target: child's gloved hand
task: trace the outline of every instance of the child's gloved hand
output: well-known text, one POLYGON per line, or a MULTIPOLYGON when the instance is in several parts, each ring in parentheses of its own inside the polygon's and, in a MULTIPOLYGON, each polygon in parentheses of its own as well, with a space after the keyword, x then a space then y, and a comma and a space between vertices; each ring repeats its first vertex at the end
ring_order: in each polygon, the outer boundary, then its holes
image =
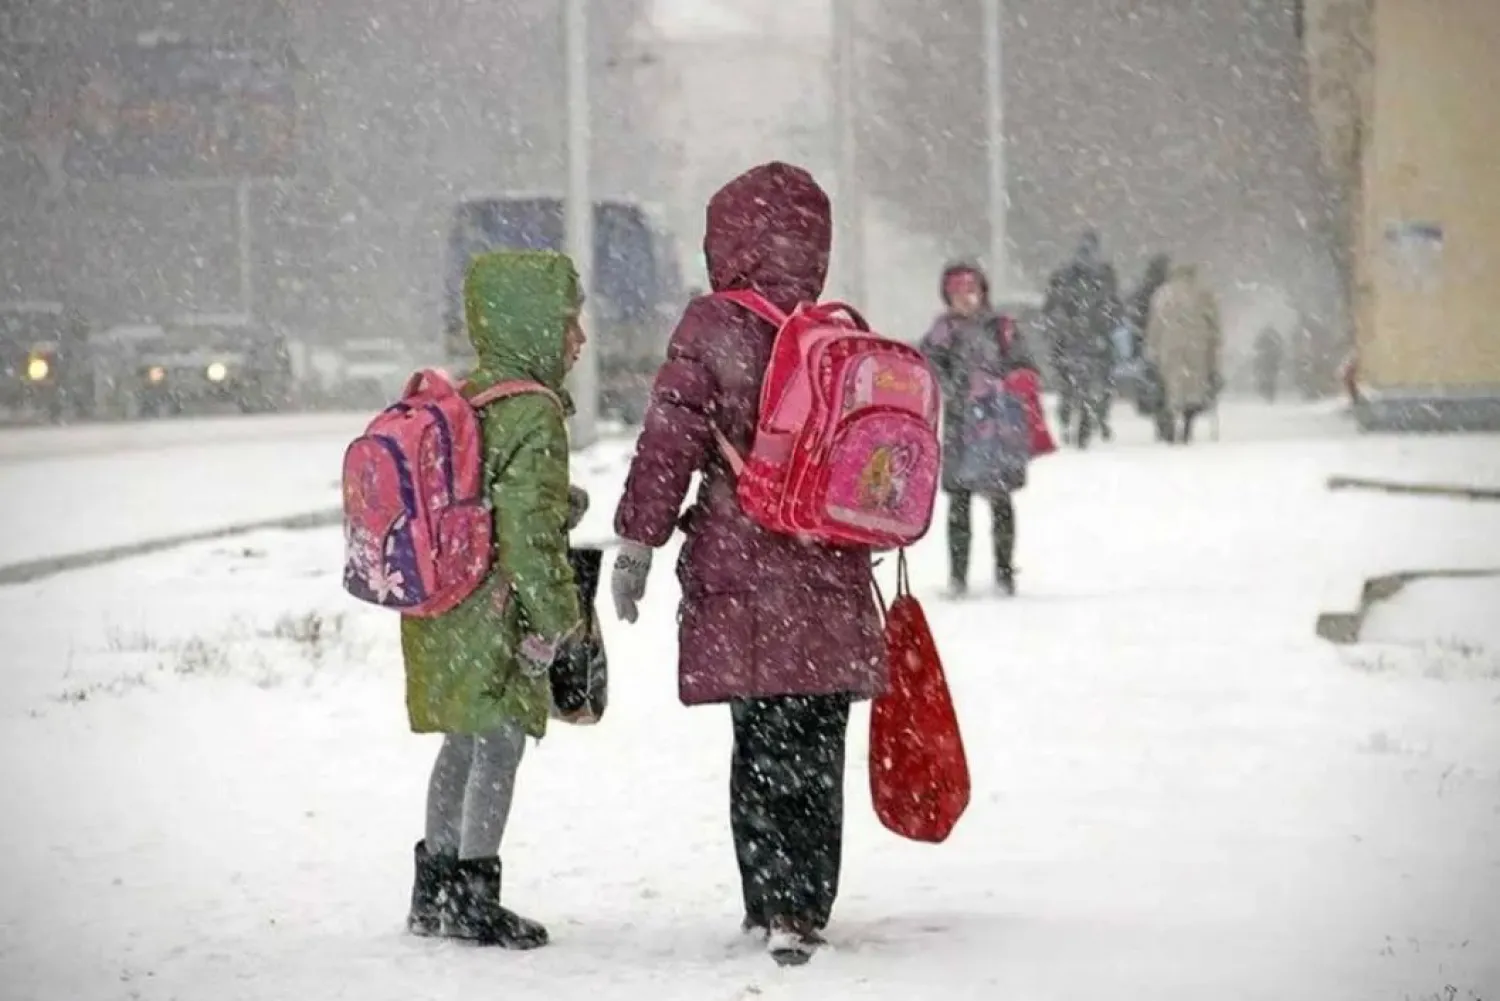
POLYGON ((548 637, 534 633, 529 633, 524 636, 519 647, 521 669, 523 674, 530 678, 546 677, 557 658, 573 644, 582 633, 583 624, 581 621, 562 636, 548 637))
POLYGON ((622 542, 611 576, 611 590, 618 619, 633 624, 638 618, 638 603, 643 599, 652 560, 652 551, 649 547, 627 540, 622 542))
POLYGON ((583 489, 576 486, 569 486, 569 512, 566 527, 568 531, 574 530, 581 522, 589 507, 590 501, 588 493, 583 489))

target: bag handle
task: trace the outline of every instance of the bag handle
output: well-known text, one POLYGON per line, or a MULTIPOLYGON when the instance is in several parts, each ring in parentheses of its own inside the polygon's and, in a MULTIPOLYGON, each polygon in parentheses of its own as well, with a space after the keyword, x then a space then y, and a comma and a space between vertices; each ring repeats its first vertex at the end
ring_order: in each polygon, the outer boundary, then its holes
MULTIPOLYGON (((883 559, 876 559, 871 561, 870 580, 877 602, 877 606, 883 627, 888 619, 888 608, 875 569, 883 563, 883 559)), ((904 546, 898 550, 896 598, 910 595, 910 584, 904 546)))
POLYGON ((837 300, 833 300, 816 304, 807 309, 808 315, 821 319, 833 319, 841 313, 854 323, 855 327, 863 332, 869 332, 871 328, 861 313, 852 306, 845 302, 837 300))
POLYGON ((431 395, 446 395, 446 391, 452 391, 454 387, 451 378, 442 370, 429 368, 416 371, 409 376, 400 395, 402 399, 420 394, 431 395))

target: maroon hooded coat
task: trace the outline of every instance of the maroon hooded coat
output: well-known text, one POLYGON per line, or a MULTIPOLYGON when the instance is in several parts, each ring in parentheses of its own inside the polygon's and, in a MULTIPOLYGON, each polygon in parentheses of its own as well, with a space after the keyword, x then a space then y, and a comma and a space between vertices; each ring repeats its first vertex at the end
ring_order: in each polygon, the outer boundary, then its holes
MULTIPOLYGON (((649 407, 614 524, 620 537, 660 548, 680 526, 686 537, 676 568, 683 593, 679 616, 679 684, 681 701, 690 705, 738 698, 846 692, 865 697, 881 693, 887 684, 881 627, 871 591, 870 550, 811 545, 760 528, 741 512, 731 473, 716 446, 712 430, 715 423, 738 449, 748 450, 775 328, 740 307, 708 296, 691 301, 671 338, 665 363, 656 376, 649 407), (678 515, 695 471, 703 474, 694 504, 680 520, 678 515)), ((829 199, 807 172, 781 162, 756 167, 727 184, 709 201, 704 247, 712 290, 755 289, 784 311, 819 296, 826 276, 831 236, 829 199)))

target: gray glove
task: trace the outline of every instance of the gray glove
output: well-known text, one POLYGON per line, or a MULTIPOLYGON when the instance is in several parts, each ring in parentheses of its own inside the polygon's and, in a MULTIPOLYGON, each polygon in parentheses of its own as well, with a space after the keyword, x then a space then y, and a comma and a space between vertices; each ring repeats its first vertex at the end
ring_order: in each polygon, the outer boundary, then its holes
POLYGON ((611 576, 611 590, 617 616, 620 620, 630 623, 636 622, 638 617, 638 604, 645 595, 647 580, 651 566, 653 552, 649 547, 627 540, 621 543, 611 576))
POLYGON ((589 507, 590 499, 588 493, 580 487, 569 486, 569 512, 565 530, 572 532, 579 525, 586 514, 589 507))

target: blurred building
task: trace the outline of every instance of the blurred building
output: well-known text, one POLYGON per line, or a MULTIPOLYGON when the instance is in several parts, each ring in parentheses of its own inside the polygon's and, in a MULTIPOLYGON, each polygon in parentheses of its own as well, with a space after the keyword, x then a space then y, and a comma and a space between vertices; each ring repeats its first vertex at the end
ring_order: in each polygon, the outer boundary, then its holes
POLYGON ((1339 184, 1355 327, 1355 352, 1366 399, 1359 409, 1363 425, 1377 429, 1500 428, 1500 172, 1500 5, 1491 0, 1309 0, 1304 12, 1312 88, 1327 168, 1339 184))
MULTIPOLYGON (((565 169, 566 124, 562 8, 551 0, 432 0, 417 5, 397 0, 98 0, 7 0, 0 22, 0 298, 58 299, 83 308, 98 325, 162 319, 186 313, 247 313, 298 338, 329 342, 378 334, 438 348, 445 232, 455 201, 470 192, 558 192, 565 169)), ((651 179, 652 141, 639 125, 638 92, 618 78, 631 68, 619 51, 641 4, 633 0, 597 0, 592 4, 591 53, 595 76, 594 181, 602 193, 629 193, 651 179)))
MULTIPOLYGON (((836 216, 852 210, 839 185, 831 67, 831 7, 827 2, 791 3, 781 0, 654 0, 650 17, 636 24, 637 44, 653 56, 639 86, 651 96, 648 129, 657 142, 656 173, 662 206, 678 236, 687 283, 706 286, 701 250, 706 202, 719 185, 756 163, 779 158, 809 169, 830 194, 836 216)), ((862 200, 866 300, 860 304, 872 321, 890 335, 916 338, 924 330, 939 302, 936 291, 942 252, 934 240, 912 232, 890 208, 866 191, 862 200)), ((843 230, 836 230, 827 296, 842 296, 843 230)))

